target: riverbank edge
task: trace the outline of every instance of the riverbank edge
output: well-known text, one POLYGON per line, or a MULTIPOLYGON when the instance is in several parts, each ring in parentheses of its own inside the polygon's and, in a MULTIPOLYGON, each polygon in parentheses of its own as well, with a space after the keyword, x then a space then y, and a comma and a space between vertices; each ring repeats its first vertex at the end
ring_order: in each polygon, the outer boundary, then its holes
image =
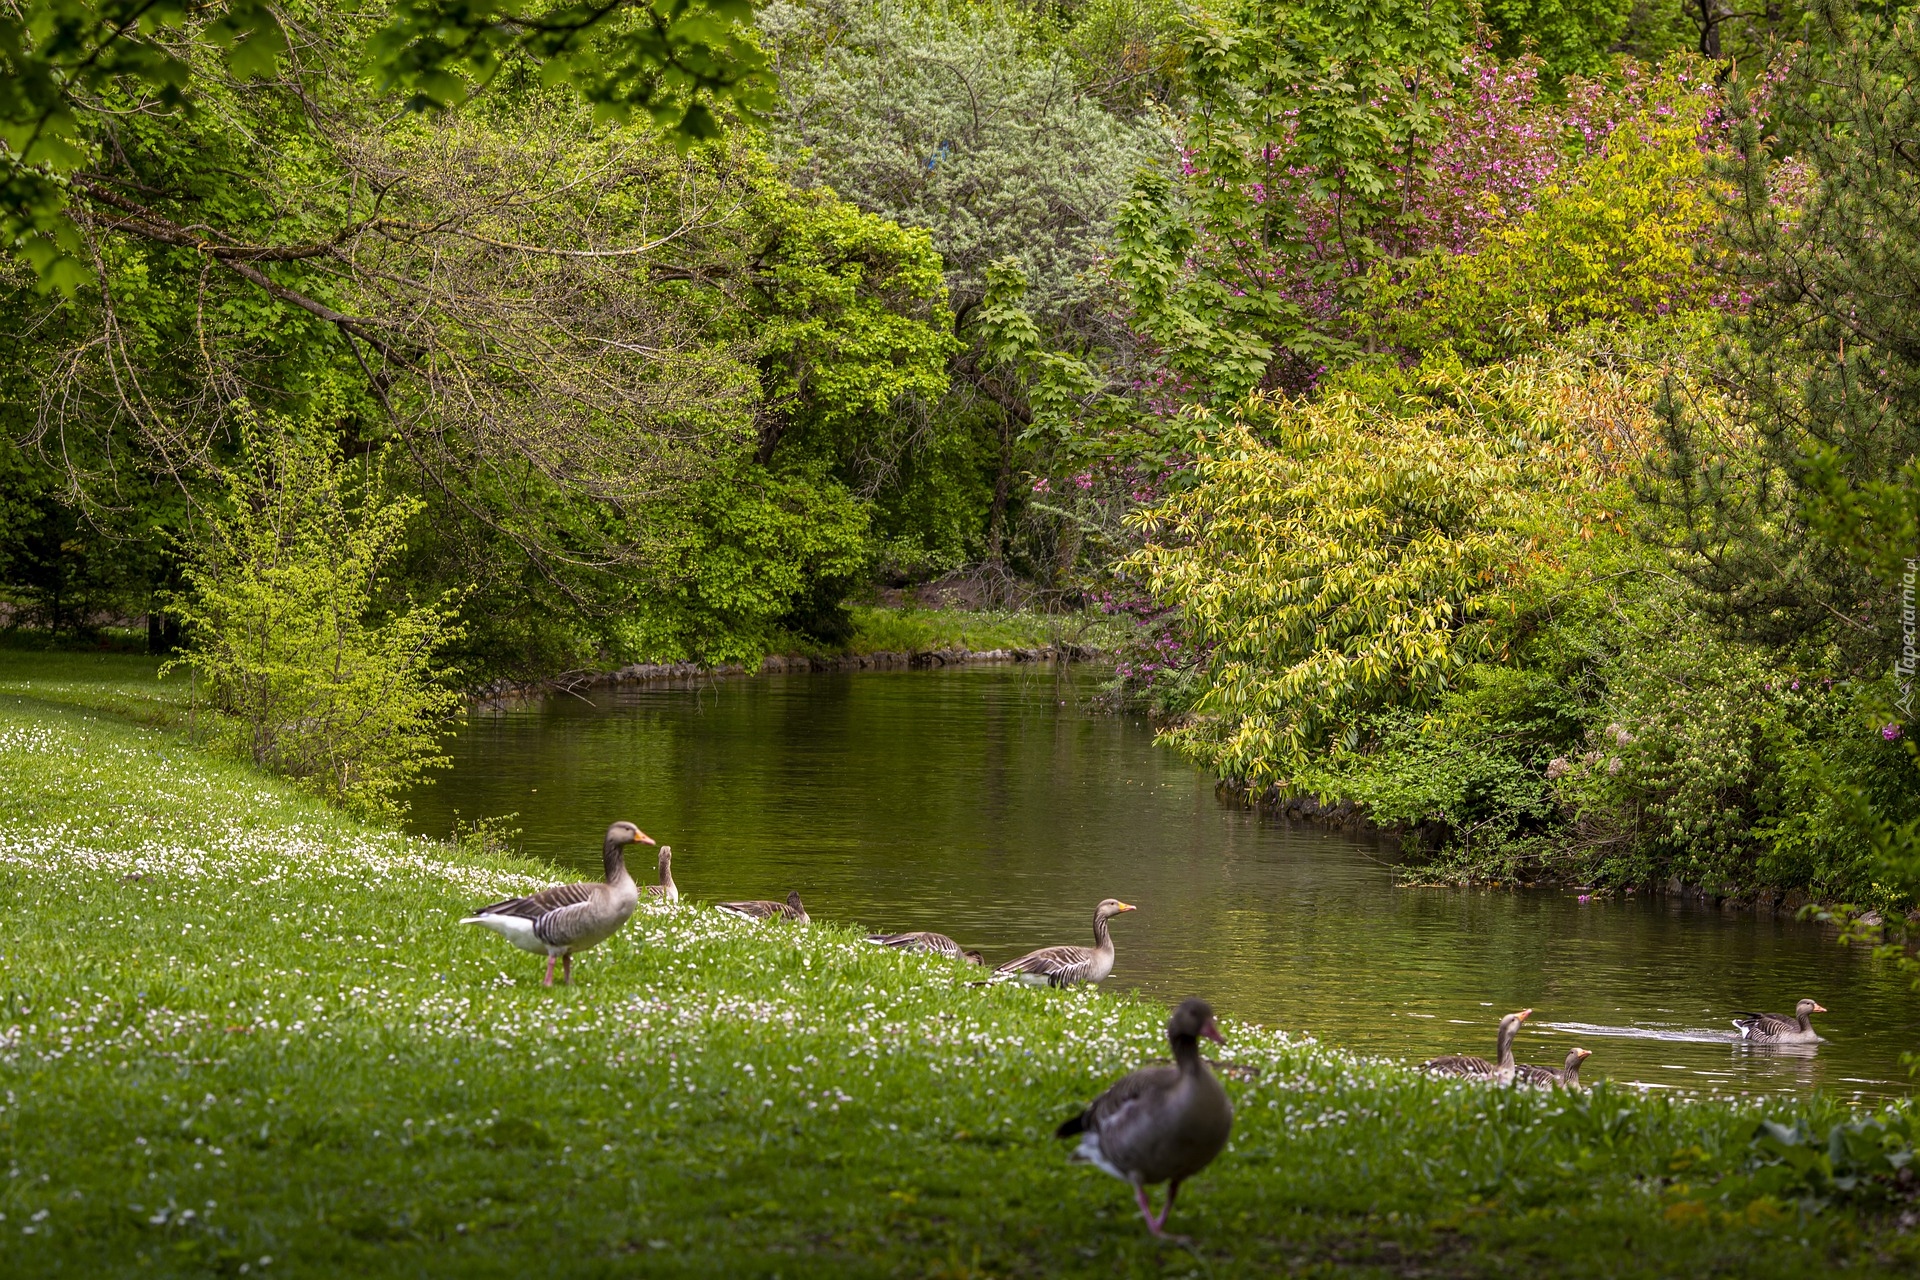
POLYGON ((771 674, 804 674, 1018 664, 1061 664, 1105 661, 1111 656, 1099 649, 1065 642, 1037 647, 976 650, 957 647, 925 650, 887 651, 825 656, 769 654, 757 664, 729 663, 710 666, 689 662, 632 664, 608 671, 571 673, 534 680, 497 680, 474 688, 466 695, 475 702, 485 703, 638 684, 687 684, 771 674))
MULTIPOLYGON (((1464 884, 1517 888, 1550 887, 1579 889, 1610 895, 1670 898, 1729 913, 1749 912, 1777 917, 1799 917, 1804 913, 1850 913, 1849 905, 1831 902, 1799 888, 1689 885, 1675 877, 1665 882, 1599 890, 1572 877, 1543 876, 1524 881, 1505 879, 1467 880, 1464 884)), ((1325 802, 1315 796, 1288 793, 1276 783, 1257 791, 1233 779, 1217 780, 1214 794, 1223 801, 1270 816, 1309 823, 1329 829, 1373 837, 1424 840, 1438 835, 1427 827, 1376 823, 1366 815, 1362 807, 1351 801, 1325 802)), ((1908 929, 1920 929, 1919 905, 1903 916, 1908 929)), ((1880 924, 1879 913, 1870 913, 1861 921, 1869 925, 1880 924)), ((1463 882, 1447 881, 1450 886, 1463 888, 1463 882)))

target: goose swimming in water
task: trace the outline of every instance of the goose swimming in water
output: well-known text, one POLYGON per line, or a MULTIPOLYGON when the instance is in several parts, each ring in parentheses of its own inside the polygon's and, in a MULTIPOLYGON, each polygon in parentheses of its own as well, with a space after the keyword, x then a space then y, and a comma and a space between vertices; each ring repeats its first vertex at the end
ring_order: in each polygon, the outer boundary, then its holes
POLYGON ((1741 1040, 1752 1043, 1785 1043, 1818 1044, 1825 1040, 1811 1028, 1811 1014, 1822 1013, 1828 1011, 1812 999, 1802 999, 1797 1004, 1795 1017, 1790 1019, 1777 1014, 1746 1012, 1732 1022, 1740 1034, 1741 1040))
POLYGON ((1131 1184, 1148 1230, 1160 1237, 1181 1184, 1205 1168, 1228 1143, 1234 1112, 1224 1089, 1197 1047, 1199 1036, 1224 1043, 1208 1003, 1192 997, 1176 1008, 1166 1027, 1175 1063, 1145 1067, 1124 1077, 1055 1131, 1058 1138, 1081 1138, 1073 1156, 1131 1184), (1153 1215, 1146 1187, 1162 1182, 1169 1184, 1161 1214, 1153 1215))
POLYGON ((999 966, 993 973, 993 980, 1016 979, 1030 984, 1063 987, 1085 982, 1098 983, 1110 975, 1114 965, 1114 949, 1107 923, 1114 915, 1137 910, 1135 906, 1110 898, 1098 904, 1094 919, 1094 944, 1093 948, 1065 945, 1041 949, 999 966))
POLYGON ((624 847, 635 842, 656 843, 630 822, 617 822, 608 828, 603 847, 604 881, 556 885, 531 895, 506 899, 482 908, 461 922, 489 928, 524 950, 548 956, 543 985, 552 986, 555 958, 563 960, 563 982, 570 982, 573 955, 604 942, 624 924, 637 907, 639 893, 624 863, 624 847))
POLYGON ((869 935, 865 940, 869 943, 915 953, 932 954, 955 960, 964 960, 977 965, 984 965, 985 959, 981 952, 961 948, 957 942, 946 935, 930 931, 915 931, 902 933, 869 935))
POLYGON ((1497 1058, 1494 1062, 1472 1055, 1448 1055, 1434 1058, 1422 1063, 1420 1069, 1434 1075, 1488 1080, 1501 1085, 1510 1084, 1514 1079, 1516 1068, 1512 1045, 1521 1025, 1533 1013, 1530 1008, 1505 1015, 1500 1022, 1497 1040, 1497 1058))
POLYGON ((805 910, 797 891, 790 891, 785 902, 765 900, 747 900, 719 903, 716 908, 724 913, 751 921, 786 920, 802 924, 810 923, 810 918, 805 910))

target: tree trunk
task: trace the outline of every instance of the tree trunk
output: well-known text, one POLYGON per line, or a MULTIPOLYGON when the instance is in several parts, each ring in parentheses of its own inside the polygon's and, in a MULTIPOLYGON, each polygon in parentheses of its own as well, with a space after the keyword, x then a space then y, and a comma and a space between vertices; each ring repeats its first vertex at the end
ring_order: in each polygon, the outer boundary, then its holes
POLYGON ((1003 413, 1000 437, 1000 455, 992 501, 988 538, 988 561, 997 564, 1003 561, 1006 529, 1006 515, 1010 494, 1013 430, 1011 416, 1003 413))

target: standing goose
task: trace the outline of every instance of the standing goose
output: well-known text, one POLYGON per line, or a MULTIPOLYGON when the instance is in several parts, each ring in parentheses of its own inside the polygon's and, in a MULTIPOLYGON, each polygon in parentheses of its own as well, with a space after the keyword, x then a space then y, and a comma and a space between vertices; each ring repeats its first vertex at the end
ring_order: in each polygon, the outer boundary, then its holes
POLYGON ((624 848, 633 842, 656 843, 632 824, 622 821, 609 826, 603 847, 604 881, 556 885, 528 896, 511 898, 486 906, 461 922, 488 927, 522 949, 548 957, 543 985, 552 986, 555 958, 564 960, 563 982, 570 982, 573 955, 599 944, 618 930, 634 912, 640 894, 624 863, 624 848))
POLYGON ((798 891, 790 891, 785 902, 765 900, 750 900, 719 903, 716 909, 743 919, 755 921, 772 920, 789 920, 802 924, 810 923, 810 919, 802 904, 798 891))
POLYGON ((1579 1073, 1580 1065, 1592 1052, 1582 1048, 1574 1048, 1568 1052, 1563 1068, 1559 1069, 1523 1064, 1515 1067, 1515 1083, 1544 1088, 1562 1087, 1575 1090, 1580 1089, 1579 1073))
POLYGON ((946 935, 930 931, 915 931, 902 933, 869 935, 865 940, 869 943, 915 953, 931 954, 954 960, 964 960, 977 965, 984 965, 985 958, 980 952, 962 949, 957 942, 946 935))
POLYGON ((1114 949, 1106 923, 1115 915, 1136 910, 1135 906, 1110 898, 1099 903, 1094 918, 1094 948, 1066 945, 1041 949, 999 966, 992 975, 995 980, 1016 979, 1030 984, 1063 987, 1084 982, 1098 983, 1111 974, 1114 963, 1114 949))
POLYGON ((1208 1003, 1190 997, 1175 1010, 1166 1028, 1175 1063, 1145 1067, 1123 1078, 1056 1130, 1056 1137, 1082 1139, 1073 1156, 1131 1184, 1148 1230, 1160 1237, 1182 1182, 1204 1169, 1227 1144, 1234 1114, 1225 1090, 1197 1049, 1200 1035, 1224 1044, 1208 1003), (1159 1216, 1152 1213, 1146 1187, 1167 1181, 1167 1196, 1159 1216))
POLYGON ((1825 1041, 1811 1027, 1811 1014, 1822 1013, 1828 1011, 1812 999, 1802 999, 1797 1004, 1795 1018, 1790 1019, 1777 1014, 1745 1012, 1733 1022, 1743 1041, 1754 1043, 1791 1043, 1816 1044, 1825 1041))
POLYGON ((1421 1064, 1421 1070, 1438 1075, 1490 1080, 1501 1085, 1510 1084, 1514 1079, 1516 1068, 1512 1045, 1521 1025, 1532 1013, 1530 1008, 1506 1015, 1500 1020, 1497 1044, 1497 1060, 1491 1063, 1483 1058, 1467 1055, 1450 1055, 1434 1058, 1421 1064))
POLYGON ((645 886, 644 892, 647 897, 671 904, 677 904, 680 896, 672 877, 671 868, 671 860, 672 854, 670 846, 660 846, 657 863, 659 884, 645 886))

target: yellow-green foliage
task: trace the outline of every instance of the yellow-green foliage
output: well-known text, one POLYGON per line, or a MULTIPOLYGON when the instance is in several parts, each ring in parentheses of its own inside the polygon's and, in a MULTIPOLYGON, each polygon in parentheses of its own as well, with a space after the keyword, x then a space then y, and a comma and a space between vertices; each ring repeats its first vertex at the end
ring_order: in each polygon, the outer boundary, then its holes
POLYGON ((206 511, 206 534, 184 569, 189 591, 174 601, 190 645, 178 662, 199 676, 215 710, 214 736, 235 753, 365 815, 398 813, 396 795, 424 769, 446 763, 438 751, 439 726, 458 709, 458 698, 436 680, 439 652, 457 634, 451 599, 383 611, 387 572, 404 548, 404 530, 424 505, 417 498, 389 496, 376 461, 358 473, 342 459, 339 446, 312 425, 256 415, 243 401, 236 408, 244 454, 240 466, 221 472, 227 501, 206 511))
POLYGON ((1705 317, 1720 283, 1700 254, 1720 216, 1702 142, 1704 124, 1718 97, 1683 69, 1664 71, 1647 87, 1644 104, 1620 122, 1593 153, 1565 169, 1541 189, 1532 208, 1491 230, 1473 252, 1422 257, 1408 270, 1382 269, 1373 282, 1368 325, 1374 336, 1415 352, 1449 345, 1472 361, 1496 361, 1539 348, 1559 334, 1591 325, 1627 325, 1705 317))
POLYGON ((1312 403, 1253 396, 1228 417, 1204 413, 1193 420, 1193 483, 1136 517, 1150 543, 1126 563, 1161 602, 1179 609, 1184 628, 1203 656, 1197 698, 1164 736, 1225 775, 1260 783, 1284 779, 1315 751, 1352 739, 1358 715, 1383 706, 1427 704, 1451 688, 1466 664, 1500 656, 1498 620, 1517 607, 1510 592, 1564 544, 1617 517, 1608 507, 1607 484, 1645 429, 1646 409, 1631 386, 1584 366, 1527 362, 1475 371, 1429 363, 1393 387, 1351 378, 1312 403))

